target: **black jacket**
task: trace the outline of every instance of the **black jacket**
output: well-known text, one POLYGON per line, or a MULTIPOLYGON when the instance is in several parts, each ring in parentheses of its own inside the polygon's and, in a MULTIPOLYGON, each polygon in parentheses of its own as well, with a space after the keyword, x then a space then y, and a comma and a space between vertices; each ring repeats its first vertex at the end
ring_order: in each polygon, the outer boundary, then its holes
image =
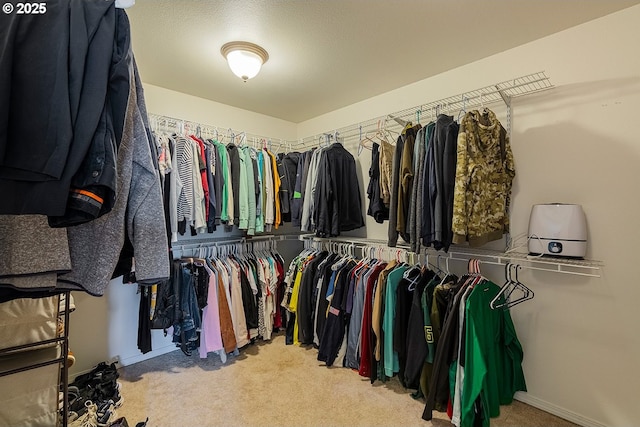
POLYGON ((375 143, 373 144, 372 153, 371 166, 369 170, 369 175, 370 181, 367 189, 367 193, 369 201, 369 206, 367 212, 368 215, 373 217, 377 223, 382 224, 384 221, 389 219, 389 208, 385 206, 382 199, 380 187, 379 145, 375 143))
MULTIPOLYGON (((307 153, 300 153, 297 158, 296 173, 294 183, 294 189, 290 206, 293 226, 301 227, 302 209, 303 205, 302 192, 303 187, 302 187, 304 163, 307 153)), ((292 162, 295 160, 292 157, 292 162)))
MULTIPOLYGON (((297 165, 301 154, 297 152, 292 152, 283 156, 282 160, 282 164, 284 171, 284 179, 281 186, 287 186, 287 194, 289 209, 289 215, 285 216, 283 214, 283 221, 292 222, 294 211, 294 197, 296 181, 297 165)), ((283 187, 281 187, 281 191, 283 191, 283 187)))
POLYGON ((61 226, 89 221, 109 211, 115 198, 116 152, 129 92, 130 53, 129 38, 129 24, 123 11, 115 9, 114 1, 95 2, 65 0, 47 3, 47 13, 39 16, 23 15, 3 15, 0 27, 0 46, 5 53, 0 61, 0 94, 9 98, 0 100, 0 194, 3 201, 0 213, 13 214, 34 213, 62 217, 72 208, 69 217, 53 224, 61 226), (29 149, 27 140, 38 146, 29 149), (38 58, 38 66, 34 66, 32 58, 38 58))
POLYGON ((233 218, 233 224, 238 225, 239 221, 239 205, 240 197, 239 199, 240 183, 240 162, 239 157, 238 148, 235 144, 231 143, 226 146, 229 157, 229 163, 231 174, 233 194, 234 194, 234 217, 229 219, 230 223, 233 218))
POLYGON ((339 143, 335 143, 322 151, 318 172, 318 176, 315 194, 315 202, 314 221, 316 225, 316 234, 321 237, 338 236, 340 232, 353 230, 364 226, 364 221, 362 215, 361 199, 354 157, 339 143))
POLYGON ((432 220, 427 228, 422 231, 425 245, 433 245, 436 250, 443 250, 447 251, 452 241, 453 234, 452 229, 453 201, 456 168, 457 138, 459 127, 452 116, 441 114, 437 118, 433 135, 428 150, 430 177, 428 184, 424 186, 425 198, 428 202, 432 220))

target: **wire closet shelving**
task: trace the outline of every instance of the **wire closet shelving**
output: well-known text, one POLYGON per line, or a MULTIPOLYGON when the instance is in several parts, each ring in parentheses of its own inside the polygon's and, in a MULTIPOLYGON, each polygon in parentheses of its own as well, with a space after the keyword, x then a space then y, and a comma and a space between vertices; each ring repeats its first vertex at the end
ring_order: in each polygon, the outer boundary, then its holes
POLYGON ((429 102, 332 130, 328 130, 319 134, 308 136, 298 140, 291 140, 250 133, 240 130, 227 127, 200 123, 192 121, 153 113, 149 114, 151 127, 155 130, 161 129, 195 133, 200 132, 211 137, 220 137, 226 142, 232 140, 249 144, 260 145, 267 143, 276 151, 285 150, 304 150, 318 144, 324 138, 329 139, 335 137, 336 133, 342 142, 358 141, 365 133, 376 129, 380 122, 388 123, 392 127, 401 127, 393 119, 399 119, 403 121, 415 121, 420 118, 434 118, 439 112, 447 112, 452 113, 489 105, 499 102, 504 102, 507 108, 507 119, 506 128, 510 133, 511 121, 511 99, 543 91, 553 87, 549 78, 544 71, 538 72, 497 83, 441 99, 429 102))
POLYGON ((504 266, 510 263, 517 264, 526 269, 590 277, 601 277, 600 272, 603 265, 602 261, 564 258, 552 258, 531 256, 527 253, 494 251, 482 249, 471 248, 463 246, 453 245, 448 252, 436 251, 430 248, 425 249, 420 254, 411 252, 408 244, 399 244, 395 247, 388 247, 386 241, 382 240, 346 237, 319 238, 312 234, 300 235, 300 240, 309 240, 322 243, 326 243, 329 248, 334 242, 354 247, 363 248, 363 256, 367 247, 380 248, 388 258, 396 258, 399 254, 407 260, 417 259, 423 256, 430 257, 436 257, 444 261, 462 261, 467 262, 472 259, 479 260, 482 265, 497 265, 504 266))
MULTIPOLYGON (((306 150, 324 141, 337 138, 342 143, 359 142, 366 133, 375 130, 383 123, 391 128, 402 128, 402 122, 410 122, 435 118, 440 113, 457 113, 502 102, 506 105, 506 129, 510 134, 512 119, 511 104, 513 99, 554 88, 544 70, 455 95, 422 104, 346 126, 296 140, 289 140, 248 133, 241 130, 207 124, 156 114, 149 114, 152 128, 185 132, 200 133, 214 137, 220 137, 221 142, 231 142, 251 144, 255 146, 268 146, 275 151, 306 150)), ((494 265, 504 265, 515 262, 528 269, 593 277, 599 277, 603 263, 599 261, 531 257, 527 254, 514 252, 509 253, 470 248, 462 246, 452 246, 449 252, 438 252, 428 249, 420 255, 409 252, 408 246, 398 245, 398 249, 417 256, 436 256, 453 261, 467 261, 471 259, 479 259, 483 264, 494 265)), ((386 248, 386 241, 371 239, 345 238, 319 239, 312 235, 292 236, 283 239, 293 239, 348 243, 362 247, 371 246, 386 248)), ((390 254, 397 249, 387 247, 390 254)))
POLYGON ((507 110, 506 130, 510 133, 511 129, 511 103, 512 99, 554 88, 550 80, 544 71, 530 74, 455 95, 429 102, 357 123, 325 132, 319 135, 306 137, 301 140, 300 145, 305 148, 313 146, 323 137, 334 138, 337 133, 343 142, 359 140, 368 132, 376 130, 380 123, 390 123, 392 127, 401 129, 402 125, 395 122, 395 118, 407 122, 415 122, 421 119, 435 119, 438 113, 445 112, 452 114, 456 114, 463 110, 469 111, 470 109, 487 106, 499 102, 504 102, 507 110))

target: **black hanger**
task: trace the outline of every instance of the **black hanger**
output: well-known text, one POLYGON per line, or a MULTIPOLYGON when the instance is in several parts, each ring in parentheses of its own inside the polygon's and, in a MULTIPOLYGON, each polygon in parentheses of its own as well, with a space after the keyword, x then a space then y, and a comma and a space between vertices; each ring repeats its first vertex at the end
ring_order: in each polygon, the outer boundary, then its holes
POLYGON ((499 292, 490 303, 490 307, 493 309, 504 308, 509 308, 528 300, 534 298, 534 292, 520 281, 519 280, 517 275, 518 269, 522 268, 520 265, 508 263, 505 267, 505 275, 506 279, 505 283, 499 292), (523 296, 514 300, 510 299, 511 295, 518 288, 523 294, 523 296), (512 275, 511 268, 515 268, 515 281, 512 276, 512 275), (498 300, 504 295, 504 301, 498 304, 498 300))
POLYGON ((534 298, 534 292, 529 288, 521 282, 519 281, 518 276, 518 269, 522 267, 516 264, 515 269, 515 280, 517 288, 523 292, 523 296, 515 300, 510 300, 508 307, 512 307, 523 302, 534 298))

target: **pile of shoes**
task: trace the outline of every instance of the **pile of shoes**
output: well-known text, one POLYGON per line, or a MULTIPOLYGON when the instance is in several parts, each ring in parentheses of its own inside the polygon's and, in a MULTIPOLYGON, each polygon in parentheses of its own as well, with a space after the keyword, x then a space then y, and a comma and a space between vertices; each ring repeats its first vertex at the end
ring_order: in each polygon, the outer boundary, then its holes
POLYGON ((88 373, 77 376, 68 388, 69 414, 69 427, 108 427, 117 419, 116 409, 122 405, 123 399, 119 392, 120 384, 117 380, 119 376, 114 363, 108 365, 103 361, 88 373))

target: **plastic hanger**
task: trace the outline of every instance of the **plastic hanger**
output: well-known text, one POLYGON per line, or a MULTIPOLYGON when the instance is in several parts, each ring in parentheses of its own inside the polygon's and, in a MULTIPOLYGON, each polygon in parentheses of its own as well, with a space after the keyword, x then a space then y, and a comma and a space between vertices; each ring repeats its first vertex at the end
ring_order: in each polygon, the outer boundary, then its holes
POLYGON ((515 280, 517 288, 523 292, 523 296, 519 298, 514 300, 510 300, 508 307, 512 307, 523 302, 534 298, 534 292, 529 288, 521 282, 519 281, 518 276, 518 270, 522 267, 519 265, 515 265, 515 280))
POLYGON ((519 265, 508 263, 505 267, 505 275, 506 279, 505 283, 498 294, 494 297, 490 303, 490 307, 493 309, 504 308, 509 308, 528 300, 534 298, 534 292, 520 281, 517 276, 518 269, 522 267, 519 265), (514 300, 510 299, 512 293, 517 289, 523 293, 523 296, 514 300), (515 280, 513 279, 511 269, 515 268, 515 280), (498 302, 502 295, 505 300, 501 303, 498 302))
POLYGON ((508 262, 505 266, 505 282, 502 287, 498 294, 494 297, 490 303, 490 307, 493 309, 496 309, 508 306, 508 299, 514 289, 513 288, 515 284, 512 280, 511 274, 511 270, 512 264, 508 262), (502 297, 504 297, 504 302, 499 304, 498 305, 498 300, 502 297))

